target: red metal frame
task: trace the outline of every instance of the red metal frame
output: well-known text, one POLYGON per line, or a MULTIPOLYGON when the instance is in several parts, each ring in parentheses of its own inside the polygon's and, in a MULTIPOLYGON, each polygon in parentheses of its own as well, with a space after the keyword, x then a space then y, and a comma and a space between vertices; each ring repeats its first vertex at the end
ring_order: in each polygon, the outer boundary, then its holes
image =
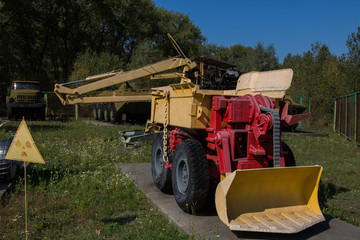
MULTIPOLYGON (((210 121, 210 125, 206 130, 207 134, 206 141, 206 154, 208 161, 215 163, 210 165, 210 178, 219 180, 219 176, 226 173, 230 173, 237 169, 246 169, 265 168, 272 165, 273 157, 273 118, 271 114, 260 110, 260 105, 267 108, 275 109, 275 100, 266 96, 258 95, 246 95, 237 97, 214 96, 213 98, 210 121)), ((288 109, 286 105, 282 104, 280 110, 281 122, 288 124, 295 124, 297 119, 303 119, 307 117, 298 115, 292 116, 287 113, 288 109)), ((171 130, 170 139, 170 147, 173 152, 180 141, 188 137, 181 134, 180 129, 171 130)), ((288 153, 282 151, 282 147, 280 143, 280 168, 285 166, 284 155, 288 153)))

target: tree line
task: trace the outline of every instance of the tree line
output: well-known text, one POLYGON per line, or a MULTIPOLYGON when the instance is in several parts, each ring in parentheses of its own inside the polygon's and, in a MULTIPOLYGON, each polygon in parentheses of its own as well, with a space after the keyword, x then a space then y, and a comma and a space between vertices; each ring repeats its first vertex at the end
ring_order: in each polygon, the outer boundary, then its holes
POLYGON ((359 76, 360 30, 350 34, 347 43, 348 53, 341 56, 334 55, 326 45, 318 42, 314 43, 309 51, 296 55, 288 54, 280 65, 273 45, 264 46, 260 41, 252 47, 237 44, 229 47, 208 43, 198 27, 193 24, 188 15, 159 8, 150 0, 5 0, 0 2, 0 95, 1 101, 0 110, 4 111, 6 90, 12 80, 38 80, 44 91, 51 91, 55 83, 61 83, 117 69, 130 69, 148 64, 177 54, 167 37, 167 33, 171 34, 189 58, 204 55, 211 56, 235 64, 241 72, 270 70, 291 67, 294 71, 294 78, 289 93, 298 96, 311 97, 317 109, 328 114, 332 110, 327 105, 322 106, 322 101, 359 90, 360 80, 359 76))

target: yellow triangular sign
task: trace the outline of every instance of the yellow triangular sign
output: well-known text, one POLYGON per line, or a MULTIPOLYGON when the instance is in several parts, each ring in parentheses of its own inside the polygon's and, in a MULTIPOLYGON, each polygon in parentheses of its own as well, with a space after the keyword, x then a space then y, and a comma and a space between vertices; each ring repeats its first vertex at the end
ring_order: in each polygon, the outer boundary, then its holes
POLYGON ((14 160, 27 162, 40 163, 45 164, 45 163, 30 133, 26 123, 24 119, 23 119, 16 133, 8 151, 5 158, 10 160, 14 160))

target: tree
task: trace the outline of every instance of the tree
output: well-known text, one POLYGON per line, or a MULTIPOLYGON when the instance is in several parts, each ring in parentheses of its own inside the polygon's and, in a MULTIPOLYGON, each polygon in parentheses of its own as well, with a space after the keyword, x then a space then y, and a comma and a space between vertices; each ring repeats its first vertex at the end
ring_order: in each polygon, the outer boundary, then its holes
POLYGON ((172 44, 168 38, 167 34, 170 33, 171 35, 176 41, 188 58, 189 57, 195 57, 199 55, 201 51, 201 45, 206 39, 201 33, 200 29, 193 24, 189 18, 189 16, 182 13, 172 11, 168 11, 162 8, 157 9, 157 13, 159 20, 157 26, 158 33, 155 34, 154 43, 163 53, 165 57, 178 55, 172 44))
POLYGON ((242 72, 257 71, 266 71, 276 69, 280 66, 279 65, 274 46, 271 44, 266 47, 260 42, 254 48, 250 47, 246 47, 239 44, 234 45, 228 48, 221 46, 219 47, 213 44, 206 44, 203 48, 202 52, 207 53, 211 56, 215 58, 223 60, 236 65, 238 70, 242 72))
POLYGON ((347 68, 346 67, 347 72, 347 78, 352 82, 353 86, 352 91, 359 91, 360 89, 360 27, 358 27, 358 31, 357 33, 353 32, 349 35, 346 44, 348 49, 347 58, 347 64, 346 62, 347 68))
POLYGON ((83 54, 79 55, 74 63, 74 69, 70 77, 70 81, 74 81, 83 79, 89 76, 95 75, 108 72, 115 70, 122 69, 124 65, 123 63, 118 61, 118 57, 113 54, 107 52, 103 52, 99 54, 95 52, 91 52, 88 50, 83 54))
POLYGON ((294 72, 293 82, 288 92, 290 95, 294 96, 311 97, 312 120, 316 119, 317 123, 326 126, 331 124, 333 112, 333 98, 345 93, 347 84, 341 73, 342 67, 337 56, 333 55, 325 44, 318 42, 311 45, 311 51, 306 52, 302 55, 297 55, 293 56, 289 54, 285 57, 284 62, 282 67, 287 68, 292 68, 294 72))

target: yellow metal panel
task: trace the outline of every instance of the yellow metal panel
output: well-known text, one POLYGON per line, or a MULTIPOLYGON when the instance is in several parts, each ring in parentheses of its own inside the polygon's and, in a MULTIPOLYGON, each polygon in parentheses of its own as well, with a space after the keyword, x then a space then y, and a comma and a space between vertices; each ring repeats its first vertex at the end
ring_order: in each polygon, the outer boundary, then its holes
POLYGON ((86 80, 89 81, 93 81, 102 79, 114 76, 118 73, 114 72, 109 72, 111 73, 107 73, 91 76, 87 77, 86 80))
POLYGON ((104 103, 123 102, 150 102, 151 100, 151 95, 139 95, 137 96, 118 96, 90 97, 79 97, 73 98, 69 97, 67 101, 67 104, 71 104, 88 103, 104 103))
POLYGON ((75 94, 75 93, 74 89, 71 89, 67 87, 57 84, 55 86, 54 92, 59 93, 67 94, 71 94, 71 95, 75 94))
POLYGON ((272 168, 245 170, 238 170, 230 174, 222 181, 218 185, 215 199, 217 211, 220 219, 233 230, 238 230, 266 232, 295 233, 324 220, 324 218, 319 207, 317 195, 319 182, 322 170, 322 166, 308 166, 304 167, 294 167, 272 168))
POLYGON ((212 95, 210 94, 206 94, 206 91, 202 91, 199 95, 197 91, 198 86, 191 83, 186 83, 182 84, 175 84, 168 87, 162 87, 153 89, 152 108, 152 114, 150 122, 163 124, 164 122, 165 102, 162 94, 166 91, 170 92, 169 105, 169 125, 179 127, 195 129, 203 129, 208 127, 210 119, 212 95))

